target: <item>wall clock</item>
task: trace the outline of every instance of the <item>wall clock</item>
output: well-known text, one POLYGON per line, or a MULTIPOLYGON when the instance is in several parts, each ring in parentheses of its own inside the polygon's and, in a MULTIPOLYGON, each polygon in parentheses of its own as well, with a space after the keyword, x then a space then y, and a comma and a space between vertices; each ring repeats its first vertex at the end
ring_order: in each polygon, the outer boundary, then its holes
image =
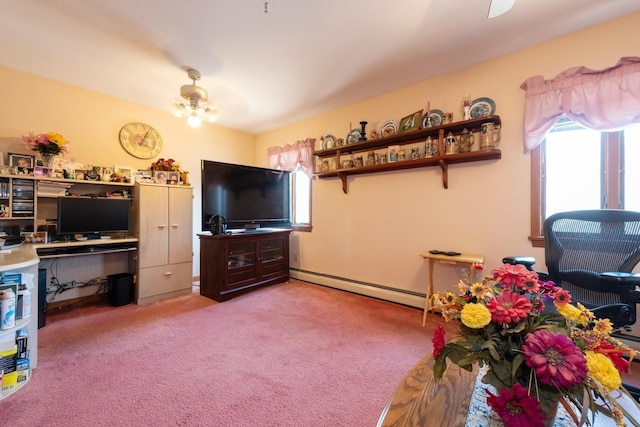
POLYGON ((119 139, 122 146, 129 154, 135 157, 143 159, 150 159, 159 155, 162 149, 163 142, 159 132, 148 124, 137 122, 124 124, 119 133, 119 139))

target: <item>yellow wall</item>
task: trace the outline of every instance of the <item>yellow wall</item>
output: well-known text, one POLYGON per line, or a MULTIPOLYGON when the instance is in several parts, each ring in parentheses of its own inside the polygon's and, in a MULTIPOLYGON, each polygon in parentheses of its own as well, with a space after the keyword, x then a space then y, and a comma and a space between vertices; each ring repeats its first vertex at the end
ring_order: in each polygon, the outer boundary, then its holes
POLYGON ((535 255, 539 261, 537 268, 544 269, 542 250, 532 248, 528 240, 530 224, 530 156, 522 152, 522 118, 525 92, 518 87, 524 80, 538 73, 549 79, 566 69, 580 64, 597 70, 613 65, 623 56, 640 55, 640 40, 632 36, 640 23, 640 13, 623 18, 429 80, 352 105, 258 136, 257 151, 265 151, 270 145, 280 145, 309 137, 317 138, 328 133, 345 138, 349 122, 369 121, 368 131, 388 119, 399 119, 424 107, 429 100, 431 107, 454 112, 454 120, 462 119, 461 100, 466 93, 473 98, 489 97, 495 100, 502 123, 501 160, 455 165, 449 167, 449 189, 443 189, 439 167, 348 177, 349 195, 342 194, 340 180, 314 180, 313 185, 313 233, 294 233, 292 266, 303 270, 418 292, 424 292, 427 275, 426 263, 417 255, 428 249, 451 250, 485 255, 488 267, 494 268, 505 255, 535 255))
MULTIPOLYGON (((92 165, 107 166, 120 165, 147 170, 154 159, 144 160, 133 157, 123 150, 118 141, 118 134, 121 127, 128 122, 144 122, 156 128, 163 138, 164 145, 159 157, 177 159, 189 173, 189 179, 194 189, 194 233, 201 231, 200 209, 200 160, 204 159, 245 164, 255 164, 255 136, 205 123, 199 128, 193 128, 187 125, 186 120, 175 117, 169 111, 156 109, 93 92, 11 69, 0 67, 0 148, 6 157, 7 152, 33 154, 25 150, 20 143, 20 136, 31 131, 38 133, 53 131, 60 133, 70 141, 70 152, 65 158, 92 165)), ((194 275, 199 275, 199 241, 194 237, 194 275)))
MULTIPOLYGON (((438 167, 349 177, 349 194, 343 194, 339 180, 315 180, 313 184, 313 233, 296 232, 292 237, 292 266, 305 270, 422 293, 427 279, 426 264, 417 255, 427 249, 454 250, 484 254, 490 267, 495 267, 505 255, 532 254, 542 261, 542 250, 532 250, 529 241, 529 212, 530 158, 523 153, 521 136, 524 93, 518 86, 528 77, 539 74, 549 78, 570 67, 580 65, 598 69, 615 64, 620 57, 639 55, 640 39, 633 37, 640 22, 640 13, 629 16, 376 97, 270 132, 255 136, 212 125, 194 129, 165 110, 158 110, 6 68, 0 68, 0 152, 24 152, 19 143, 20 135, 30 132, 58 131, 71 141, 69 158, 85 163, 100 165, 122 165, 145 169, 151 161, 135 159, 122 150, 117 139, 119 129, 129 121, 144 121, 160 131, 166 144, 160 156, 177 158, 189 172, 194 191, 194 234, 200 231, 200 185, 199 162, 202 158, 236 163, 266 165, 265 148, 330 133, 344 138, 350 123, 368 120, 368 131, 387 119, 398 119, 422 108, 430 101, 431 107, 454 112, 456 121, 461 118, 461 99, 467 93, 473 98, 485 96, 494 99, 503 123, 501 160, 450 166, 449 190, 442 188, 441 173, 438 167)), ((194 239, 194 276, 199 274, 198 240, 194 239)))

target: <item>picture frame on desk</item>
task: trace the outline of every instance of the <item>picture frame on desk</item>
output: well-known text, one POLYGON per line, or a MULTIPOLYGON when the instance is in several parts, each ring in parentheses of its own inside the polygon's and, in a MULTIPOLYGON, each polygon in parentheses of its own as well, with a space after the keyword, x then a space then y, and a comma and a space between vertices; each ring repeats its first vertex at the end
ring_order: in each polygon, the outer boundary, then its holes
POLYGON ((41 166, 35 166, 34 169, 34 176, 39 177, 51 177, 52 175, 52 169, 41 166))
POLYGON ((132 179, 134 173, 133 168, 126 166, 121 166, 113 165, 113 173, 115 174, 115 178, 116 182, 126 182, 130 183, 132 179))
POLYGON ((47 232, 45 231, 36 231, 34 232, 21 232, 20 235, 24 237, 24 242, 27 243, 47 243, 47 232))
POLYGON ((9 166, 24 168, 33 168, 35 164, 35 156, 22 154, 13 153, 9 153, 8 156, 9 162, 9 166))
POLYGON ((167 182, 167 175, 169 171, 155 170, 153 172, 153 177, 155 182, 159 184, 166 184, 167 182))
POLYGON ((168 171, 167 174, 167 184, 172 185, 179 185, 180 181, 180 175, 178 171, 168 171))

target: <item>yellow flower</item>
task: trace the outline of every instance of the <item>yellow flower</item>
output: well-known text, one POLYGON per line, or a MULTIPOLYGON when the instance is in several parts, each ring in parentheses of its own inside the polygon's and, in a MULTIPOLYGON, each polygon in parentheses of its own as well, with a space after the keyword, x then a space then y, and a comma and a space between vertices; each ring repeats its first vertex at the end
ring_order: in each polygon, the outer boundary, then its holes
POLYGON ((613 331, 613 327, 611 322, 609 319, 605 318, 606 319, 598 319, 595 323, 593 329, 594 331, 599 332, 605 334, 609 334, 613 331))
POLYGON ((66 142, 65 138, 61 135, 57 133, 53 132, 49 132, 47 135, 47 139, 51 142, 52 142, 56 144, 60 147, 66 144, 66 142))
POLYGON ((463 295, 466 293, 467 289, 465 284, 461 279, 458 283, 458 287, 459 293, 463 295))
POLYGON ((566 319, 576 324, 583 326, 587 326, 588 322, 588 310, 584 311, 570 304, 555 304, 556 310, 566 319))
POLYGON ((477 282, 473 283, 470 287, 470 293, 479 299, 483 298, 488 294, 489 290, 483 283, 477 282))
POLYGON ((588 376, 599 382, 605 389, 608 393, 621 387, 621 376, 609 358, 603 354, 591 351, 586 351, 585 355, 587 362, 588 376))
POLYGON ((491 319, 491 314, 488 308, 482 304, 476 303, 467 303, 462 309, 460 314, 462 323, 469 328, 478 329, 482 328, 490 323, 491 319))

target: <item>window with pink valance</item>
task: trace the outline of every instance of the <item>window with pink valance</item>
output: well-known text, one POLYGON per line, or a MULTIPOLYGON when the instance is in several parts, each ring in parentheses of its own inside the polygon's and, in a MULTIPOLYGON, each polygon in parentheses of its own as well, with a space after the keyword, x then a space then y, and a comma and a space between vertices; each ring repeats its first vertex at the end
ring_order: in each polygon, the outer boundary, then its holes
POLYGON ((640 57, 623 57, 612 67, 596 71, 580 66, 571 68, 561 73, 551 80, 546 80, 541 76, 534 76, 523 82, 521 86, 526 92, 526 98, 524 114, 524 153, 528 152, 540 144, 549 130, 564 116, 588 128, 596 130, 614 130, 636 123, 640 123, 640 57))
POLYGON ((313 155, 315 138, 306 138, 308 139, 298 141, 293 144, 288 144, 284 146, 274 146, 268 148, 268 168, 277 169, 289 171, 294 171, 298 163, 307 176, 311 177, 313 173, 313 155))

